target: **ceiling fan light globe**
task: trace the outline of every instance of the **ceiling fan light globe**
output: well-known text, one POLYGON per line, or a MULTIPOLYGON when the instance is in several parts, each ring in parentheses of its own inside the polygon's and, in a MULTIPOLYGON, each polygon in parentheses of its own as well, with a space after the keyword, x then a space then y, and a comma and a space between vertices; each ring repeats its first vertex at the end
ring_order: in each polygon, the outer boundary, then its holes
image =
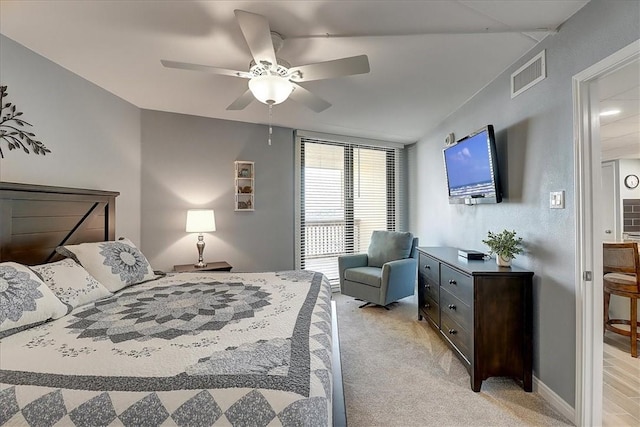
POLYGON ((262 76, 257 76, 248 81, 249 88, 257 100, 265 104, 277 104, 281 103, 287 99, 293 90, 293 85, 286 78, 270 75, 264 75, 262 76))

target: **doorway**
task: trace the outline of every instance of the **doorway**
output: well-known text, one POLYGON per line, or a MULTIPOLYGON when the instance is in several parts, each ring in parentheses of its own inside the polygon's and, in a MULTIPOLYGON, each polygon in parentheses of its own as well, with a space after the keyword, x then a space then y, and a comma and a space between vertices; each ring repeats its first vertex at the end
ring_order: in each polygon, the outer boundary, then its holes
MULTIPOLYGON (((604 241, 631 241, 640 229, 640 223, 635 226, 633 208, 636 204, 640 205, 640 188, 631 188, 624 184, 626 176, 640 176, 640 60, 636 60, 599 79, 598 84, 601 158, 602 162, 603 222, 602 234, 604 241)), ((604 331, 603 370, 603 415, 602 426, 607 427, 640 426, 640 359, 631 357, 630 338, 611 331, 604 331)), ((630 319, 630 299, 612 295, 609 306, 610 319, 630 319)))
POLYGON ((605 77, 640 59, 640 39, 573 77, 575 156, 576 220, 576 393, 575 409, 577 425, 602 425, 603 409, 603 339, 602 246, 605 214, 602 208, 604 200, 602 188, 602 162, 603 154, 600 135, 600 102, 598 82, 605 77))

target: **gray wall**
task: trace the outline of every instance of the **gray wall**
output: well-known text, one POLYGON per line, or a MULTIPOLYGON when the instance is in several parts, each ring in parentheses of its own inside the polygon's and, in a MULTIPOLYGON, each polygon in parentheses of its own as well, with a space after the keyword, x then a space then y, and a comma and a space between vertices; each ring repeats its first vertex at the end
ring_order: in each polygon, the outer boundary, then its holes
POLYGON ((514 264, 534 271, 534 374, 570 405, 575 403, 575 272, 574 168, 572 76, 639 38, 640 34, 639 3, 635 1, 604 1, 594 0, 563 25, 558 33, 549 37, 448 118, 410 150, 413 162, 409 174, 411 178, 409 194, 413 197, 410 208, 410 227, 420 237, 421 245, 444 245, 488 251, 487 247, 481 242, 489 230, 515 229, 525 240, 527 253, 516 258, 514 264), (488 123, 494 124, 497 133, 498 153, 506 198, 502 204, 472 206, 448 205, 441 152, 445 135, 452 132, 461 137, 488 123), (510 96, 509 75, 543 48, 547 50, 547 79, 512 100, 510 96), (566 190, 566 208, 562 210, 549 210, 549 191, 566 190))
POLYGON ((196 235, 185 233, 186 210, 192 208, 211 208, 215 210, 217 231, 205 234, 205 258, 212 261, 225 260, 232 264, 235 271, 256 271, 294 269, 294 146, 293 133, 290 129, 274 128, 271 147, 267 143, 268 126, 155 111, 142 110, 142 244, 145 254, 154 268, 169 270, 175 265, 197 262, 196 235), (255 161, 255 212, 234 212, 234 164, 235 160, 255 161))
POLYGON ((85 80, 4 36, 0 35, 0 83, 8 87, 7 101, 17 105, 18 110, 24 113, 22 118, 33 125, 29 130, 52 151, 45 156, 28 154, 17 150, 9 151, 5 142, 0 142, 5 158, 0 160, 0 181, 120 191, 121 195, 117 199, 117 233, 128 237, 136 243, 140 244, 140 109, 85 80))

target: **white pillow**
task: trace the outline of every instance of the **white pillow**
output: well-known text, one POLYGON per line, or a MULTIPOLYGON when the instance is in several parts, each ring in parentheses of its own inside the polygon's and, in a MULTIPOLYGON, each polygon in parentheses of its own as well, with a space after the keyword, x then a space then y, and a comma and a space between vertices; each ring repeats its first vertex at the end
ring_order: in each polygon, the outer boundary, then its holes
MULTIPOLYGON (((0 332, 16 329, 16 332, 28 325, 33 325, 41 323, 47 320, 59 318, 67 314, 69 308, 60 301, 39 277, 26 266, 12 262, 0 263, 0 332)), ((1 336, 5 336, 11 333, 5 333, 1 336)))
POLYGON ((80 265, 71 259, 67 258, 60 261, 31 267, 42 279, 45 283, 63 303, 67 304, 74 308, 87 303, 112 295, 105 287, 92 276, 80 265))
POLYGON ((117 241, 99 242, 57 247, 56 251, 62 255, 74 259, 80 264, 110 292, 115 292, 125 287, 160 277, 155 275, 147 259, 129 239, 121 239, 117 241))

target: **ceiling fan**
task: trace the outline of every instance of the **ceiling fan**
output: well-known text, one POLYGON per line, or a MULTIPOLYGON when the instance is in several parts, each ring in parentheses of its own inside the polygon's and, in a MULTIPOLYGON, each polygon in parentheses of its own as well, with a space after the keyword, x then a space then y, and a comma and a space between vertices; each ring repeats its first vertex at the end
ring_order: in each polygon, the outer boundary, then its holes
POLYGON ((247 90, 229 106, 226 110, 241 110, 251 103, 254 97, 261 102, 270 105, 278 104, 289 98, 301 103, 318 113, 332 105, 297 83, 367 73, 370 69, 367 55, 361 55, 311 64, 291 67, 289 63, 275 56, 283 43, 283 38, 277 33, 271 31, 267 19, 261 15, 241 10, 234 10, 235 15, 253 58, 249 66, 249 71, 238 71, 210 66, 165 60, 160 60, 164 67, 208 72, 215 74, 249 79, 247 90))

